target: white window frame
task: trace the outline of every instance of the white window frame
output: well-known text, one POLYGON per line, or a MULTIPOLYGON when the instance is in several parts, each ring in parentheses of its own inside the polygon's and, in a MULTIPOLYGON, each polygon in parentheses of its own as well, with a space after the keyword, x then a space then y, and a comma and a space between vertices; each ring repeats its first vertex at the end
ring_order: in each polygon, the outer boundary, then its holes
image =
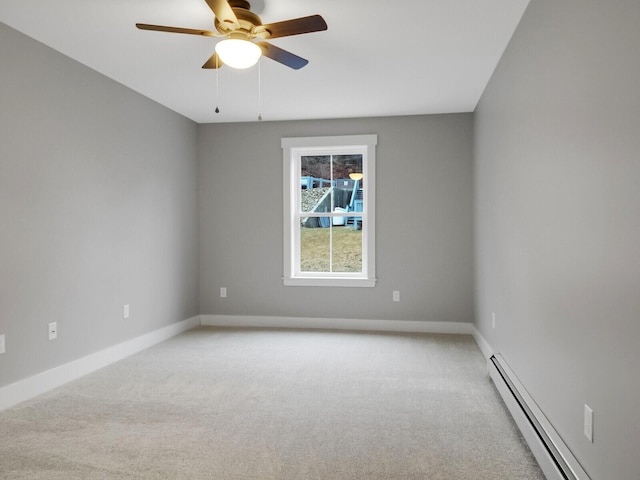
MULTIPOLYGON (((284 235, 283 239, 284 255, 284 271, 283 282, 285 286, 374 287, 376 283, 375 268, 375 173, 377 134, 364 135, 335 136, 319 137, 293 137, 280 139, 283 151, 284 175, 284 235), (357 153, 363 155, 363 173, 365 180, 363 184, 363 212, 358 212, 358 216, 362 215, 363 259, 362 272, 299 272, 300 261, 299 256, 300 221, 298 200, 300 192, 300 157, 308 155, 342 154, 357 153)), ((342 212, 335 213, 331 212, 328 216, 346 216, 342 212)))

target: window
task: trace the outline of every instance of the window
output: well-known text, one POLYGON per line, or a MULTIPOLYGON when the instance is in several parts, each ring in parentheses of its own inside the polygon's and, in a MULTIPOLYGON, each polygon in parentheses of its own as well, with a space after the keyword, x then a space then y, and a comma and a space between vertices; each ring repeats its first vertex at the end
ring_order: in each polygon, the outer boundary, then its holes
POLYGON ((375 150, 378 135, 357 135, 351 136, 291 138, 282 138, 284 167, 284 285, 368 287, 375 287, 375 150))

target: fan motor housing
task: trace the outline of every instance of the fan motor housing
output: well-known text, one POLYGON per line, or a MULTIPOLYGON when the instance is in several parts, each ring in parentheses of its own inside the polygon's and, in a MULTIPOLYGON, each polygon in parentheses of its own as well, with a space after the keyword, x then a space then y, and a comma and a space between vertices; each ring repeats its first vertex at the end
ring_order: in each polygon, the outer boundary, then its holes
POLYGON ((235 28, 224 22, 220 22, 216 17, 214 20, 215 27, 220 33, 227 34, 231 32, 238 32, 238 30, 250 37, 256 36, 256 32, 254 32, 254 27, 262 25, 262 21, 258 15, 250 11, 250 3, 244 0, 230 0, 229 4, 237 18, 240 28, 235 28))

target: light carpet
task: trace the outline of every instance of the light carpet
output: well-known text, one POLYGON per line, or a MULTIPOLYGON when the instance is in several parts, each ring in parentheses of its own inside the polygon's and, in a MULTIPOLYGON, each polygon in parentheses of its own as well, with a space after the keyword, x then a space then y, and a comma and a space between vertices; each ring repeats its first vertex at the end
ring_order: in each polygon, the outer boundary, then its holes
POLYGON ((313 479, 545 480, 486 373, 485 360, 470 336, 355 332, 197 328, 0 414, 0 479, 272 479, 276 480, 313 479))

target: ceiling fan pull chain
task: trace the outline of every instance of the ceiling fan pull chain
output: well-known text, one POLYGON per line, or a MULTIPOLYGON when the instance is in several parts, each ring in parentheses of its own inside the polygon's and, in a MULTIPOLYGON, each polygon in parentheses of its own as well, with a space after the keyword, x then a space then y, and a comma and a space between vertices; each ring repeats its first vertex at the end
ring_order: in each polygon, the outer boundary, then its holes
POLYGON ((259 59, 258 62, 258 110, 259 112, 258 117, 258 121, 262 121, 261 108, 261 59, 259 59))
POLYGON ((219 102, 219 72, 218 57, 216 54, 216 104, 215 113, 219 113, 220 111, 218 106, 219 102))

